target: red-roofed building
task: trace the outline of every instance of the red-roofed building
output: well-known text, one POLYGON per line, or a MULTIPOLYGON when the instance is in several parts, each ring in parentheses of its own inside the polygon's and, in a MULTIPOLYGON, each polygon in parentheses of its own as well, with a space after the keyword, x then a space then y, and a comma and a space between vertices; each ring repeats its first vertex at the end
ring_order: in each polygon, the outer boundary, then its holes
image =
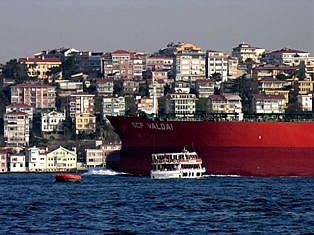
POLYGON ((39 58, 30 58, 26 57, 28 58, 20 58, 18 63, 25 64, 28 70, 28 76, 31 77, 36 77, 40 79, 46 79, 50 77, 49 71, 50 72, 52 68, 61 66, 61 60, 58 58, 43 58, 45 57, 39 58))
POLYGON ((260 94, 258 95, 254 95, 252 99, 251 106, 251 111, 254 113, 283 113, 285 112, 286 104, 286 100, 284 96, 282 95, 266 95, 260 94))
POLYGON ((25 104, 33 107, 34 108, 41 110, 46 109, 54 109, 55 107, 55 103, 56 91, 54 86, 47 85, 43 84, 37 84, 25 83, 23 84, 19 84, 11 87, 11 104, 25 104))
POLYGON ((303 51, 294 49, 287 48, 283 48, 279 50, 271 51, 272 52, 266 54, 264 59, 262 60, 264 61, 271 64, 285 64, 291 66, 297 66, 299 65, 301 61, 307 61, 309 57, 310 53, 308 52, 303 51))

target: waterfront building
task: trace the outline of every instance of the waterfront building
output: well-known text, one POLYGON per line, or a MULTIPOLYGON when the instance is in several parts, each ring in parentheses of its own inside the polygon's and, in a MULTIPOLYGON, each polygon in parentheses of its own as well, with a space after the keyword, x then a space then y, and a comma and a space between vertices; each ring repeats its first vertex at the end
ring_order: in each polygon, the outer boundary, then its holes
POLYGON ((175 56, 175 65, 176 77, 176 81, 185 81, 194 83, 196 80, 200 79, 204 79, 206 75, 205 62, 205 53, 201 51, 201 48, 197 47, 194 45, 189 43, 185 43, 176 49, 175 56))
POLYGON ((242 101, 240 96, 237 94, 225 94, 221 95, 212 95, 208 97, 208 108, 210 113, 223 113, 238 114, 238 119, 241 120, 243 119, 242 105, 242 101))
POLYGON ((263 78, 258 81, 258 89, 267 95, 281 95, 285 97, 285 101, 287 105, 289 101, 289 96, 290 88, 288 87, 291 87, 292 83, 291 81, 275 79, 273 78, 263 78))
POLYGON ((72 171, 76 170, 77 166, 77 156, 76 149, 70 150, 60 146, 58 148, 48 152, 47 155, 47 171, 72 171))
POLYGON ((100 149, 86 149, 86 166, 89 168, 104 167, 106 164, 106 154, 103 149, 99 148, 100 149))
POLYGON ((115 96, 116 97, 109 96, 108 97, 104 97, 103 100, 102 105, 103 103, 103 108, 102 112, 103 114, 103 118, 106 122, 110 122, 109 121, 106 117, 107 115, 110 116, 123 116, 125 113, 125 97, 119 96, 121 97, 115 96))
POLYGON ((87 113, 94 114, 95 110, 95 103, 94 99, 95 95, 82 92, 80 92, 78 93, 72 94, 72 95, 68 97, 67 106, 67 113, 70 118, 74 121, 77 114, 83 113, 87 113))
POLYGON ((55 105, 56 91, 54 86, 52 86, 44 84, 39 84, 23 83, 25 84, 20 84, 13 86, 11 86, 11 104, 25 104, 31 106, 37 110, 33 111, 43 111, 49 109, 54 109, 55 105))
POLYGON ((308 94, 304 95, 298 95, 297 97, 298 109, 299 111, 312 112, 312 106, 313 94, 308 94))
POLYGON ((31 172, 43 172, 47 171, 47 158, 48 148, 39 148, 35 146, 32 147, 27 149, 26 149, 25 153, 26 159, 26 161, 28 165, 28 171, 31 172))
POLYGON ((252 47, 250 44, 243 42, 238 45, 238 46, 233 48, 232 53, 232 55, 233 57, 237 57, 240 64, 241 63, 248 62, 249 60, 259 63, 260 61, 260 59, 265 52, 266 51, 264 48, 252 47))
POLYGON ((27 69, 27 73, 29 77, 33 78, 46 79, 50 77, 50 72, 52 68, 59 68, 61 65, 61 60, 58 58, 47 58, 43 57, 39 58, 30 58, 26 57, 28 58, 20 58, 19 61, 20 64, 25 64, 27 69))
POLYGON ((195 89, 197 93, 199 99, 200 98, 208 98, 209 96, 214 94, 214 92, 215 82, 211 80, 207 79, 203 79, 201 80, 197 80, 196 82, 195 89))
POLYGON ((280 95, 254 95, 252 99, 251 108, 252 112, 255 113, 284 113, 286 108, 285 97, 280 95))
POLYGON ((7 150, 0 150, 0 173, 4 173, 8 172, 8 159, 9 155, 7 150))
POLYGON ((209 78, 213 75, 218 74, 220 74, 220 76, 222 80, 222 82, 224 82, 228 80, 228 63, 229 57, 222 52, 220 51, 211 50, 207 50, 206 55, 206 77, 209 78))
POLYGON ((26 158, 24 154, 13 154, 9 156, 9 171, 12 172, 25 172, 27 171, 26 162, 26 158))
POLYGON ((64 122, 66 118, 65 112, 64 112, 50 111, 52 112, 42 113, 41 118, 41 131, 44 133, 50 133, 54 132, 56 133, 60 133, 64 131, 64 122))
POLYGON ((88 113, 78 113, 80 114, 76 114, 75 119, 76 134, 83 133, 95 133, 96 129, 96 117, 94 114, 88 113))
POLYGON ((97 93, 101 96, 111 96, 113 95, 114 87, 114 80, 112 79, 97 79, 96 82, 96 87, 97 93))
POLYGON ((196 101, 197 99, 195 94, 181 93, 175 92, 177 93, 172 93, 166 96, 166 113, 176 114, 174 115, 177 117, 193 117, 195 113, 196 109, 196 101))
POLYGON ((6 113, 4 116, 4 135, 7 146, 16 147, 21 147, 29 145, 30 129, 30 123, 28 114, 27 114, 23 112, 9 112, 11 113, 6 113))

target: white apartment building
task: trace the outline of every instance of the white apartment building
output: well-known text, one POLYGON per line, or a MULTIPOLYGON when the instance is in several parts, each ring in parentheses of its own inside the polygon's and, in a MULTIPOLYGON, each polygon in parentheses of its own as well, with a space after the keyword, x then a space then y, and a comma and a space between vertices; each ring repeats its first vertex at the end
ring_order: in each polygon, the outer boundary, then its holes
POLYGON ((151 98, 155 96, 156 98, 164 96, 164 88, 166 84, 163 80, 156 80, 152 79, 154 80, 147 80, 149 95, 151 98))
POLYGON ((106 165, 106 154, 103 149, 86 149, 86 164, 88 168, 91 168, 102 167, 106 165))
POLYGON ((106 118, 107 114, 109 116, 123 116, 125 113, 125 98, 123 97, 104 97, 103 100, 103 118, 108 122, 110 121, 106 118))
POLYGON ((208 98, 209 96, 214 94, 214 92, 215 82, 207 79, 205 80, 197 80, 196 83, 195 89, 198 95, 198 98, 208 98))
POLYGON ((175 55, 175 65, 176 77, 176 81, 181 81, 194 82, 199 79, 205 79, 206 74, 205 61, 205 53, 201 51, 201 49, 192 44, 188 43, 186 43, 175 49, 176 50, 175 55))
POLYGON ((14 154, 9 156, 9 171, 12 172, 25 172, 27 171, 26 164, 26 159, 25 155, 21 154, 14 154))
POLYGON ((285 64, 291 66, 297 66, 299 65, 301 61, 306 61, 314 57, 309 57, 310 53, 308 52, 303 51, 294 49, 286 48, 281 48, 283 49, 272 51, 270 52, 265 55, 264 61, 271 64, 285 64))
POLYGON ((0 150, 0 173, 3 173, 8 172, 8 152, 5 150, 0 150))
POLYGON ((72 150, 67 149, 61 146, 60 147, 54 150, 47 153, 47 171, 68 171, 75 170, 77 167, 77 156, 76 149, 72 150))
POLYGON ((73 122, 75 119, 76 114, 85 113, 87 113, 94 114, 95 110, 94 105, 94 99, 95 95, 81 92, 81 93, 72 94, 72 95, 68 97, 68 114, 70 118, 71 118, 73 122))
POLYGON ((207 72, 207 78, 210 78, 213 74, 218 73, 221 75, 222 81, 223 82, 227 81, 228 79, 228 58, 230 58, 223 53, 223 52, 211 50, 207 50, 206 56, 207 72))
POLYGON ((155 70, 168 70, 168 71, 172 69, 173 63, 173 59, 172 57, 156 56, 152 55, 154 56, 147 57, 146 62, 146 69, 148 69, 152 71, 155 70))
POLYGON ((29 145, 30 129, 30 125, 29 118, 28 114, 27 114, 23 112, 9 112, 11 113, 6 113, 4 116, 4 138, 5 136, 7 146, 16 147, 22 146, 21 147, 29 145))
POLYGON ((176 116, 177 117, 193 117, 195 113, 196 109, 196 101, 197 99, 195 94, 179 93, 174 93, 170 94, 170 109, 170 113, 174 113, 176 116))
POLYGON ((31 172, 43 172, 47 171, 47 156, 48 148, 39 148, 35 146, 27 149, 25 154, 26 158, 26 162, 28 163, 28 171, 31 172))
POLYGON ((147 114, 157 114, 158 112, 158 104, 157 99, 144 97, 139 97, 139 99, 137 99, 137 110, 140 111, 145 112, 147 114), (154 103, 155 101, 155 105, 154 103))
POLYGON ((66 118, 65 111, 64 113, 55 111, 53 111, 46 113, 42 113, 41 118, 41 131, 44 133, 50 133, 55 132, 59 133, 64 131, 64 122, 66 118))
POLYGON ((31 106, 26 104, 20 103, 22 104, 13 104, 6 106, 6 113, 15 112, 23 112, 27 114, 28 114, 29 120, 31 125, 33 120, 34 108, 31 106))
POLYGON ((310 94, 305 94, 307 95, 298 95, 297 98, 298 107, 300 111, 305 111, 312 112, 312 96, 314 95, 310 94))
POLYGON ((255 62, 259 63, 260 61, 260 59, 265 52, 266 50, 263 48, 252 47, 250 44, 243 42, 242 43, 238 45, 239 46, 233 48, 232 52, 232 56, 235 57, 237 57, 240 63, 246 62, 249 58, 250 59, 255 62))
POLYGON ((281 95, 254 95, 252 99, 252 112, 257 113, 284 113, 286 108, 285 97, 281 95))
POLYGON ((238 120, 243 120, 243 116, 241 98, 238 94, 225 94, 221 95, 215 95, 209 96, 208 101, 209 101, 208 106, 210 114, 211 113, 223 113, 238 114, 238 120))

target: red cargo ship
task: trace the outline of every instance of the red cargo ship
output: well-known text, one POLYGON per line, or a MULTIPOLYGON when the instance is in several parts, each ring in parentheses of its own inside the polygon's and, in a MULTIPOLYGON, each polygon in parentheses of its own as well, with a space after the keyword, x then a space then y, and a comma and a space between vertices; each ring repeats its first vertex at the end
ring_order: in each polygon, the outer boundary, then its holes
POLYGON ((207 174, 224 175, 259 176, 314 176, 314 122, 296 122, 290 121, 263 122, 197 121, 155 121, 145 117, 108 117, 115 130, 120 137, 122 144, 122 148, 120 152, 120 158, 118 162, 110 161, 109 165, 118 170, 139 175, 149 175, 151 168, 151 153, 177 152, 183 149, 184 147, 190 151, 195 151, 203 159, 203 165, 206 169, 207 174))

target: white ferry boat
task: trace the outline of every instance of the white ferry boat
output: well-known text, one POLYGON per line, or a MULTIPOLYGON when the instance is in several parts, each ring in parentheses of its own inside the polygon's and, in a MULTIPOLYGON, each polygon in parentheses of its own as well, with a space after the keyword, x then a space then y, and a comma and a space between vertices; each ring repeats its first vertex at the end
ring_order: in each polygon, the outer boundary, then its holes
POLYGON ((160 179, 181 178, 198 178, 202 177, 206 170, 202 165, 202 159, 198 156, 196 152, 190 152, 185 149, 181 152, 177 153, 166 153, 152 154, 152 162, 151 179, 160 179))

